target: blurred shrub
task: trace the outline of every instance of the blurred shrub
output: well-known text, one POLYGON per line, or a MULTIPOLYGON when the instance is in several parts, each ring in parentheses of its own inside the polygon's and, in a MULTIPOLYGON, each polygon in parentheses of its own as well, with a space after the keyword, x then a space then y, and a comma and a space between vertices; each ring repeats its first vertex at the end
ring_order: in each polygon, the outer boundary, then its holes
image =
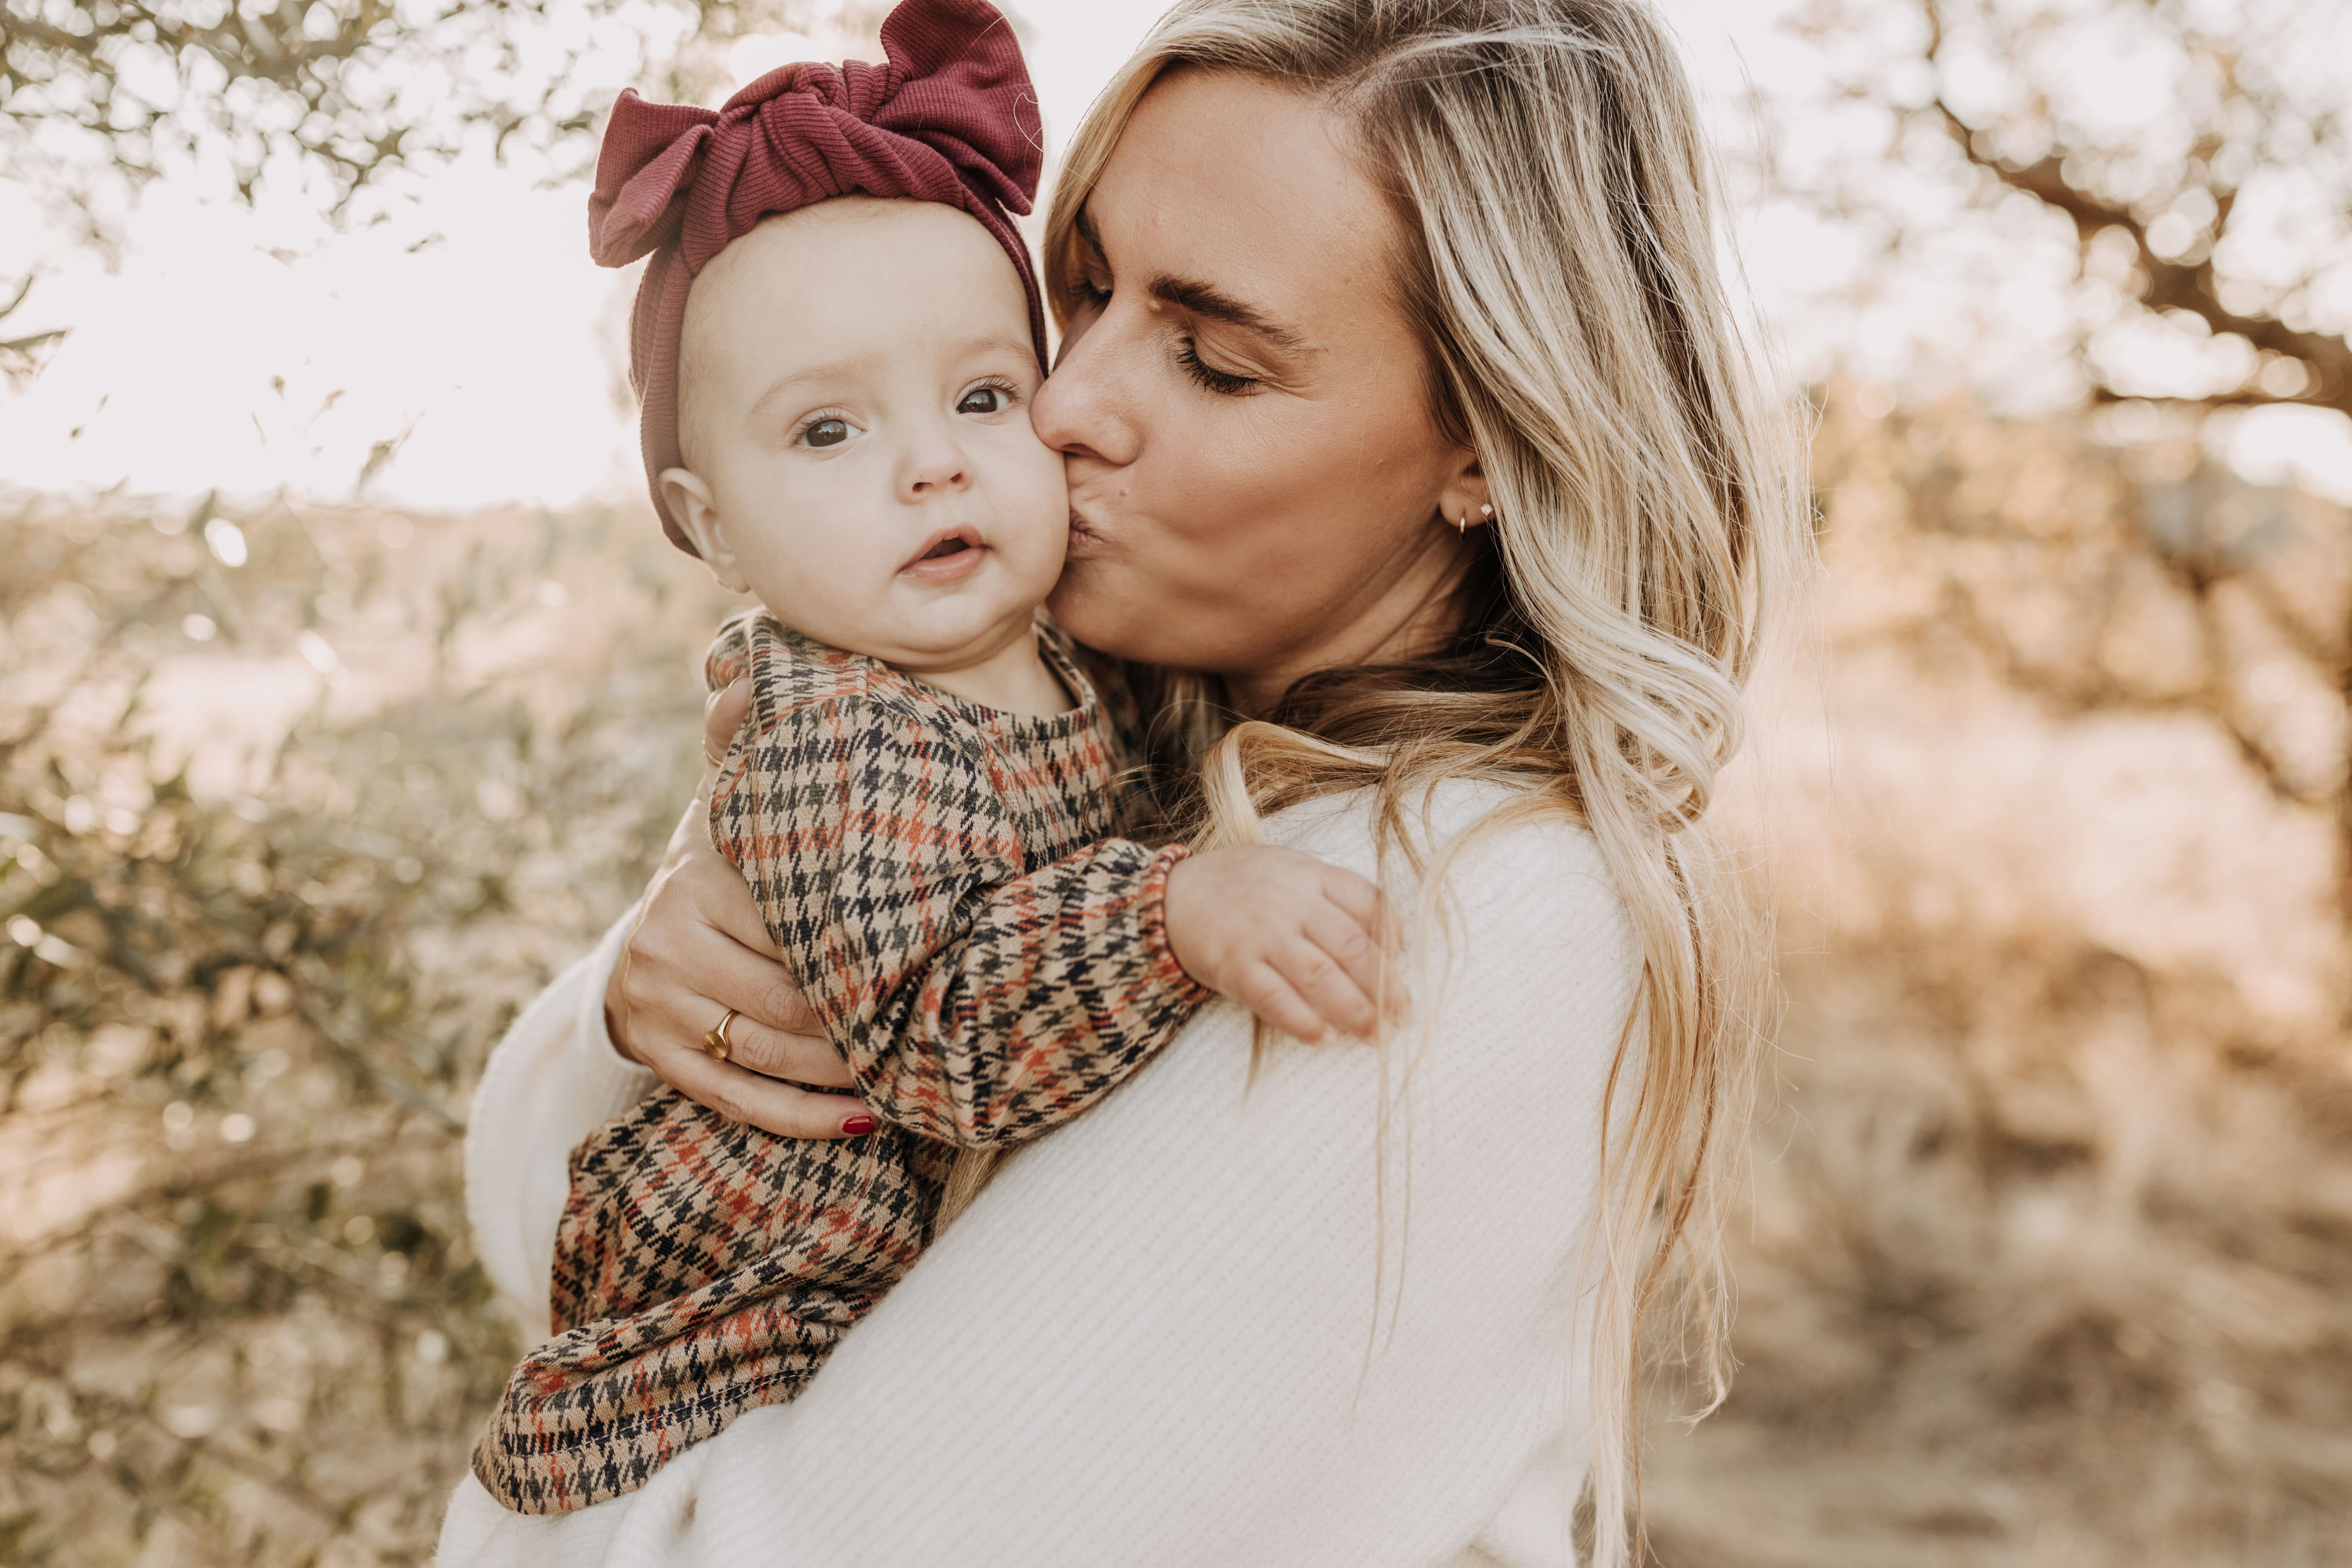
POLYGON ((1863 413, 1834 392, 1815 447, 1827 573, 1819 639, 1785 692, 1752 790, 1790 938, 1783 1105, 1757 1135, 1755 1215, 1738 1242, 1741 1373, 1722 1418, 1660 1444, 1655 1518, 1669 1564, 2315 1564, 2352 1561, 2352 1064, 2346 1047, 2346 634, 2352 629, 2352 518, 2313 497, 2249 486, 2207 458, 2194 420, 2136 412, 2031 423, 1989 420, 1958 406, 1863 413))
POLYGON ((419 1562, 428 1551, 472 1427, 518 1349, 467 1251, 457 1144, 472 1075, 512 1011, 626 903, 648 870, 697 765, 698 654, 716 606, 669 589, 688 579, 641 518, 490 516, 458 523, 281 508, 237 518, 198 513, 17 511, 0 530, 0 1561, 419 1562))

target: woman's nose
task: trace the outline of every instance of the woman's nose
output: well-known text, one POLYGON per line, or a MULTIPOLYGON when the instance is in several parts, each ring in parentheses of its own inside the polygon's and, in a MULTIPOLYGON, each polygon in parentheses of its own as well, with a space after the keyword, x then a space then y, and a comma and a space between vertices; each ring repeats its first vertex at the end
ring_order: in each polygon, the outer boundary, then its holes
POLYGON ((1122 369, 1126 356, 1121 353, 1117 322, 1107 313, 1087 323, 1082 331, 1066 336, 1053 371, 1032 402, 1032 426, 1043 443, 1073 458, 1091 458, 1116 468, 1133 463, 1139 450, 1139 426, 1133 415, 1135 402, 1122 369))

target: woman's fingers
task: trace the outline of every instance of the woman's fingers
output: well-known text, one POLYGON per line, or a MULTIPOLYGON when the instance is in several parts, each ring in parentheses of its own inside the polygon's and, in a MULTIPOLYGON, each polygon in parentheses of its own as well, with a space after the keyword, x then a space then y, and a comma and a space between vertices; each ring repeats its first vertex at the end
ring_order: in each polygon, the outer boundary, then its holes
POLYGON ((856 1082, 853 1069, 825 1035, 781 1031, 740 1014, 728 1027, 730 1048, 728 1061, 756 1075, 821 1088, 849 1088, 856 1082))
MULTIPOLYGON (((815 1018, 800 999, 764 923, 756 900, 740 870, 724 858, 710 842, 708 815, 700 814, 689 838, 677 847, 656 900, 683 904, 692 918, 678 921, 670 935, 688 942, 702 931, 726 939, 759 963, 767 978, 757 1008, 763 1020, 785 1027, 815 1018)), ((646 924, 653 923, 654 908, 649 904, 646 924)))
POLYGON ((733 1121, 747 1122, 781 1136, 824 1141, 874 1131, 874 1120, 864 1102, 853 1097, 820 1094, 772 1079, 697 1052, 669 1061, 662 1078, 681 1093, 733 1121))
POLYGON ((707 804, 719 770, 735 737, 749 714, 752 698, 748 679, 740 678, 707 699, 703 739, 703 755, 706 765, 701 786, 698 790, 698 798, 707 804))
POLYGON ((842 1137, 845 1126, 871 1117, 862 1101, 795 1086, 849 1087, 855 1078, 782 963, 742 875, 710 845, 705 807, 697 806, 681 824, 607 992, 607 1010, 619 1048, 682 1093, 723 1115, 788 1136, 842 1137), (725 1062, 711 1056, 704 1040, 730 1012, 725 1062))
MULTIPOLYGON (((656 920, 662 910, 652 908, 633 942, 621 987, 628 1046, 633 1054, 683 1092, 693 1093, 670 1065, 681 1052, 688 1059, 684 1070, 707 1082, 690 1058, 709 1058, 705 1037, 734 1011, 726 1033, 730 1060, 743 1070, 812 1085, 846 1087, 855 1077, 777 959, 747 946, 717 922, 719 911, 674 903, 667 907, 672 917, 688 910, 698 918, 656 920)), ((749 895, 740 879, 717 892, 749 895)), ((676 881, 688 880, 697 874, 691 867, 681 868, 676 881)))
POLYGON ((656 979, 691 987, 690 994, 715 999, 772 1028, 793 1033, 820 1033, 822 1023, 800 994, 770 936, 740 873, 706 844, 688 850, 648 909, 632 946, 632 964, 645 964, 656 979))

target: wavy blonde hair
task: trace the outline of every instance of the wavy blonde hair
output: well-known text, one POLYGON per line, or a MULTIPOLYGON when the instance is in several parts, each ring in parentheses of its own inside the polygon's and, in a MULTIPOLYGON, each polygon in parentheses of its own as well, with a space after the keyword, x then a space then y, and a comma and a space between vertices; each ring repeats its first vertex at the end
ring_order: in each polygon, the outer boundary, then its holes
MULTIPOLYGON (((1646 0, 1181 0, 1098 98, 1070 143, 1047 219, 1045 279, 1056 319, 1066 324, 1083 263, 1076 221, 1141 97, 1163 72, 1182 68, 1245 73, 1318 97, 1352 127, 1362 161, 1397 216, 1399 297, 1428 347, 1428 399, 1443 428, 1477 452, 1497 514, 1460 595, 1461 627, 1447 646, 1398 665, 1325 673, 1299 684, 1267 721, 1228 728, 1212 681, 1164 674, 1156 698, 1177 761, 1198 765, 1192 823, 1208 842, 1255 839, 1257 813, 1345 789, 1375 790, 1384 844, 1402 841, 1406 805, 1444 779, 1486 775, 1519 787, 1480 831, 1533 818, 1570 819, 1591 831, 1612 873, 1642 957, 1638 991, 1612 1063, 1580 1324, 1592 1336, 1594 1563, 1622 1564, 1640 1533, 1636 1368, 1654 1318, 1682 1329, 1711 1410, 1727 1391, 1729 1293, 1720 1243, 1725 1199, 1764 1040, 1771 977, 1762 912, 1740 893, 1705 822, 1722 770, 1742 743, 1744 701, 1767 617, 1809 549, 1794 420, 1764 390, 1718 271, 1713 180, 1696 103, 1666 26, 1646 0)), ((1429 889, 1466 838, 1423 869, 1429 889)))

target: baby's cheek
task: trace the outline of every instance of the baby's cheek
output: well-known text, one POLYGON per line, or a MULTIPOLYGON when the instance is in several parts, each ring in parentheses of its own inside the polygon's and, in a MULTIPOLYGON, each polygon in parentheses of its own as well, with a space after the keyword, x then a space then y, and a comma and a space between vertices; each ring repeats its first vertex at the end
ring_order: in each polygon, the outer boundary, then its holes
POLYGON ((873 523, 887 509, 850 487, 803 482, 778 489, 766 498, 770 521, 752 591, 787 624, 824 641, 851 647, 872 640, 877 604, 901 563, 892 552, 901 543, 895 531, 873 523))
POLYGON ((1065 463, 1061 453, 1035 440, 1024 425, 1018 450, 1011 455, 1011 489, 1017 497, 1018 519, 1024 534, 1033 532, 1039 542, 1049 545, 1057 563, 1067 535, 1068 500, 1065 463))

